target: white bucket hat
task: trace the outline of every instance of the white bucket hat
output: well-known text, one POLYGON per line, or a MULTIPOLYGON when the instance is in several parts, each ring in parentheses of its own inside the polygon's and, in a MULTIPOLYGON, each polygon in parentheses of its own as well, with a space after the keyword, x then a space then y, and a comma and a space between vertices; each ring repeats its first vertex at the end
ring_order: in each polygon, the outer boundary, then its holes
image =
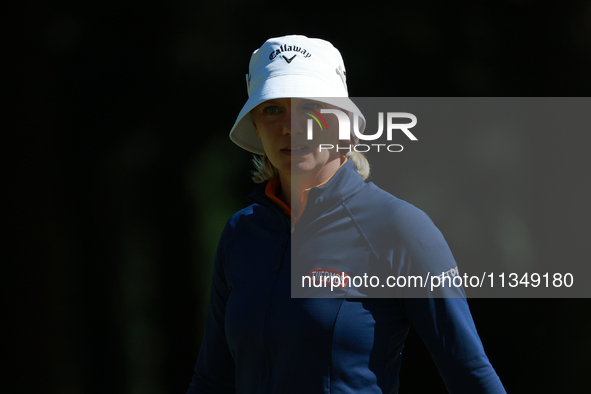
POLYGON ((307 98, 325 102, 343 109, 359 116, 359 131, 363 133, 366 123, 362 113, 348 97, 345 68, 340 52, 329 41, 298 35, 291 35, 267 40, 261 47, 253 52, 249 65, 249 74, 246 75, 249 98, 239 114, 235 123, 230 132, 230 139, 243 149, 258 154, 264 153, 260 138, 256 134, 249 113, 254 107, 268 100, 282 98, 307 98))

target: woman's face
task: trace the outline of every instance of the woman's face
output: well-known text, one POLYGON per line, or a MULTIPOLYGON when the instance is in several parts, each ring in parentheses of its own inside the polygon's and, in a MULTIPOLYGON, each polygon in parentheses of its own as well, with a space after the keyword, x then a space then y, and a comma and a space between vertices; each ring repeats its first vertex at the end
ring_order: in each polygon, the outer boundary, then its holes
MULTIPOLYGON (((261 139, 264 150, 271 163, 277 168, 280 176, 303 174, 309 172, 319 172, 327 163, 340 158, 340 154, 335 150, 338 142, 338 121, 334 115, 324 116, 329 130, 321 130, 314 120, 313 137, 312 141, 307 139, 307 120, 312 118, 305 113, 311 113, 310 109, 319 112, 321 108, 338 108, 327 104, 305 99, 295 99, 286 98, 271 100, 261 103, 251 111, 253 124, 257 134, 261 139), (330 144, 335 148, 319 150, 320 144, 330 144)), ((348 145, 348 141, 342 141, 341 146, 348 145)))

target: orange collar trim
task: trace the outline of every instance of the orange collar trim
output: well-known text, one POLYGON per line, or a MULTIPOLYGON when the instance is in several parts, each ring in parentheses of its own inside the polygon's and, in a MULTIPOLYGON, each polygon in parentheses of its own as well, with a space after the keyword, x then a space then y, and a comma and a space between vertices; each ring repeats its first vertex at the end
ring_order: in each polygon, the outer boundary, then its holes
POLYGON ((285 204, 277 195, 280 189, 279 177, 277 176, 270 179, 265 189, 265 195, 271 199, 281 210, 286 216, 291 216, 291 211, 290 207, 285 204))
MULTIPOLYGON (((292 212, 290 207, 278 197, 278 195, 280 188, 280 183, 279 178, 277 175, 270 179, 265 189, 265 195, 271 199, 281 210, 284 214, 291 217, 292 216, 292 212)), ((302 194, 300 206, 299 213, 297 218, 293 218, 294 224, 301 216, 303 212, 307 202, 309 192, 311 188, 304 190, 302 194)), ((333 175, 320 184, 314 187, 321 187, 325 186, 336 173, 336 170, 333 175)), ((339 169, 348 161, 348 157, 344 157, 344 159, 339 168, 339 169)))

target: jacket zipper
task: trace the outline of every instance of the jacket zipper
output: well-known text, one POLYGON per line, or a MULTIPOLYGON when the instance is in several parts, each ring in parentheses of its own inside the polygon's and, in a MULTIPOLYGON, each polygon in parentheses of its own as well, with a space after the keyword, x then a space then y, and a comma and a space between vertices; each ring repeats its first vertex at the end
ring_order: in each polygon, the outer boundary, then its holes
POLYGON ((274 275, 268 300, 267 301, 265 309, 263 332, 263 336, 262 336, 266 358, 267 369, 266 386, 265 392, 270 393, 271 391, 271 382, 272 370, 270 358, 270 352, 271 350, 268 341, 268 335, 270 315, 271 303, 275 299, 274 295, 276 291, 277 281, 280 269, 285 259, 286 247, 288 243, 289 239, 284 239, 280 249, 279 258, 276 264, 272 268, 274 275))

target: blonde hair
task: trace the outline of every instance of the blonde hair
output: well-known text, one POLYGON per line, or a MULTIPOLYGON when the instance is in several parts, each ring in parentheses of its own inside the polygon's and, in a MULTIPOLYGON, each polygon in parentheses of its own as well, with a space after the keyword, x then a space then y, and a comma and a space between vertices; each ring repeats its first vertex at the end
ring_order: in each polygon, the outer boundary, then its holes
MULTIPOLYGON (((272 178, 278 173, 276 168, 271 163, 265 153, 261 156, 254 156, 252 160, 255 168, 252 179, 255 183, 261 183, 272 178)), ((364 154, 351 149, 352 150, 344 155, 351 160, 355 166, 357 171, 362 177, 364 181, 370 176, 370 166, 368 161, 364 154)))
POLYGON ((272 165, 266 154, 261 155, 263 156, 254 155, 252 161, 255 169, 252 173, 253 175, 252 180, 256 183, 261 183, 274 177, 278 173, 276 168, 272 165))

